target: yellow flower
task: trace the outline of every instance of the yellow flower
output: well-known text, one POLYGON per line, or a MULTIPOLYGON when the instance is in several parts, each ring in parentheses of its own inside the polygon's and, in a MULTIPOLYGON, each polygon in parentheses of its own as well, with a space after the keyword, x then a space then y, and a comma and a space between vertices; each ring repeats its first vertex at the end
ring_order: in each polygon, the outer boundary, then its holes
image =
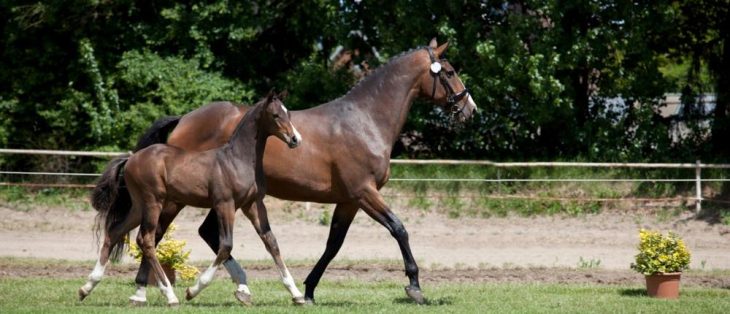
MULTIPOLYGON (((190 254, 190 250, 185 251, 184 248, 187 242, 183 240, 176 240, 172 238, 172 233, 176 230, 176 226, 171 223, 156 249, 156 256, 161 264, 168 264, 175 270, 179 271, 182 279, 194 279, 199 272, 199 271, 196 267, 186 264, 190 254)), ((125 242, 128 244, 129 250, 129 255, 134 258, 137 262, 141 262, 142 256, 142 252, 138 246, 127 238, 125 238, 125 242)))

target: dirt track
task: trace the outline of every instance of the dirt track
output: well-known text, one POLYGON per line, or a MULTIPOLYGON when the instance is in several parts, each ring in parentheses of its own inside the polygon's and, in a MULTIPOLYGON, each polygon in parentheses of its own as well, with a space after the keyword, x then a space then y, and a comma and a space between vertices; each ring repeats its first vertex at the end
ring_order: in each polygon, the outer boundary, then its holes
MULTIPOLYGON (((532 281, 621 283, 625 281, 635 282, 638 275, 627 269, 634 257, 639 227, 674 231, 683 236, 692 252, 692 269, 730 269, 730 228, 681 217, 661 218, 653 214, 609 213, 579 217, 493 218, 467 218, 451 219, 439 213, 399 212, 409 232, 413 252, 423 269, 423 281, 532 281), (590 262, 599 263, 598 272, 590 274, 575 268, 590 262)), ((0 256, 31 257, 90 261, 96 258, 95 240, 91 231, 95 212, 57 208, 34 207, 24 211, 6 204, 0 204, 0 256)), ((314 205, 307 211, 302 204, 293 204, 268 200, 272 225, 285 258, 289 260, 317 259, 324 249, 329 228, 318 223, 322 211, 331 211, 331 206, 314 205)), ((385 229, 365 215, 359 213, 336 260, 386 259, 399 261, 401 257, 396 243, 385 229)), ((187 239, 193 261, 207 261, 214 257, 195 231, 207 211, 200 209, 185 209, 176 221, 178 228, 176 238, 187 239)), ((237 215, 234 256, 242 260, 265 260, 258 265, 268 265, 270 258, 253 229, 242 215, 237 215)), ((360 266, 368 263, 355 263, 354 267, 328 269, 327 276, 356 276, 376 280, 384 278, 403 278, 402 266, 360 266)), ((90 262, 87 269, 59 269, 49 266, 48 271, 54 274, 71 274, 84 277, 92 266, 90 262)), ((697 285, 730 286, 728 282, 707 277, 696 279, 697 285)), ((21 276, 28 271, 4 265, 0 275, 21 276)), ((276 272, 265 266, 259 266, 251 275, 274 276, 276 272)), ((304 278, 311 266, 303 266, 292 269, 296 278, 304 278)), ((131 273, 134 267, 122 265, 113 268, 131 273)))

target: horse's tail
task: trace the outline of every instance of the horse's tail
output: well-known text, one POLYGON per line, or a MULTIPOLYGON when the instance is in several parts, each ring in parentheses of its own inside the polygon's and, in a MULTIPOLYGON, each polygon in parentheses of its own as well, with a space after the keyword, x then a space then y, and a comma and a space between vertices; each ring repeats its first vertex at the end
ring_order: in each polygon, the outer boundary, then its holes
MULTIPOLYGON (((106 234, 114 227, 123 221, 129 213, 132 205, 131 197, 125 185, 123 174, 123 170, 125 165, 128 160, 129 156, 122 156, 116 158, 110 162, 95 186, 91 193, 91 204, 98 212, 96 218, 94 229, 97 239, 99 239, 102 228, 106 234)), ((120 241, 110 248, 110 256, 113 261, 118 261, 121 257, 125 250, 126 245, 125 241, 120 241)))
POLYGON ((156 120, 150 128, 140 137, 134 150, 134 152, 138 151, 154 144, 162 143, 166 143, 169 132, 176 127, 181 117, 173 116, 168 116, 160 119, 156 120))

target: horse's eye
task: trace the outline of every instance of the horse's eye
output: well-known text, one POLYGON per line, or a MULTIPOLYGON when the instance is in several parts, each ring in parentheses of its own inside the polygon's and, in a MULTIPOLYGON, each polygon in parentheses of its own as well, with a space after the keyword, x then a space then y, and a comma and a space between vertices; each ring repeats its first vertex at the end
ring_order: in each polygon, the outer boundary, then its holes
POLYGON ((279 118, 279 114, 275 114, 273 115, 274 119, 278 119, 279 118))
POLYGON ((448 78, 452 78, 455 74, 455 71, 451 70, 453 71, 447 71, 446 74, 448 78))

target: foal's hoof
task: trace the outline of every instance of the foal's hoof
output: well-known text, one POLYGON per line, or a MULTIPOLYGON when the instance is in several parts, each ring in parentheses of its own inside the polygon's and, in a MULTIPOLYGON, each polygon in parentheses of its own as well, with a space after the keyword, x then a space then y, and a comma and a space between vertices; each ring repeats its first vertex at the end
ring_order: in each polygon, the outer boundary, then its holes
POLYGON ((235 290, 234 295, 239 302, 246 306, 251 306, 252 304, 251 295, 246 293, 242 291, 236 291, 235 290))
POLYGON ((300 306, 307 305, 307 302, 304 297, 293 297, 292 300, 292 302, 296 305, 300 306))
POLYGON ((179 308, 179 302, 176 301, 168 303, 168 307, 171 308, 179 308))
POLYGON ((190 288, 187 288, 186 290, 185 297, 186 301, 189 301, 195 297, 195 295, 194 295, 190 292, 190 288))
POLYGON ((314 306, 315 304, 315 300, 312 298, 305 297, 305 302, 304 306, 314 306))
POLYGON ((78 291, 79 301, 82 301, 90 294, 83 289, 84 288, 80 288, 78 291))
POLYGON ((415 302, 418 304, 424 304, 425 300, 420 289, 420 288, 410 286, 406 286, 405 289, 406 294, 415 302))
POLYGON ((143 301, 131 299, 129 301, 130 306, 135 307, 141 307, 146 305, 146 301, 143 301))

